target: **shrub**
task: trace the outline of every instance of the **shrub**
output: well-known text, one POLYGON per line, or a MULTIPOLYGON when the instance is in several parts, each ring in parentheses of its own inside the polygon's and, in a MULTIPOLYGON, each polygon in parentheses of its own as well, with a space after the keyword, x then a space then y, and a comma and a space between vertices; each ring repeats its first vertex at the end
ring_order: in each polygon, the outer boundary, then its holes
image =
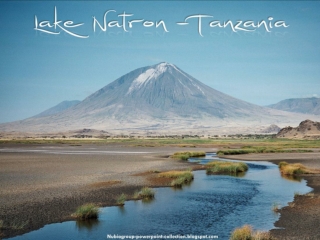
POLYGON ((217 161, 213 161, 206 164, 207 169, 206 170, 207 174, 220 173, 235 173, 244 172, 248 170, 248 166, 246 163, 238 162, 231 162, 217 161))
POLYGON ((87 203, 89 204, 85 204, 77 208, 76 212, 72 215, 75 217, 80 220, 94 219, 98 219, 99 209, 95 204, 91 203, 87 203))

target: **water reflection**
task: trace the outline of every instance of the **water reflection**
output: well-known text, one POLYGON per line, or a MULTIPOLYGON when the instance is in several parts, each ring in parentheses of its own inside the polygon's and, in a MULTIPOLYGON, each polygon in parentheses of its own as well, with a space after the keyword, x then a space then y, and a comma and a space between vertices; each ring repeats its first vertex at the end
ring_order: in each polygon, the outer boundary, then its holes
POLYGON ((300 182, 304 179, 300 176, 292 175, 287 175, 281 174, 281 177, 287 180, 296 182, 300 182))
POLYGON ((122 215, 125 215, 126 214, 126 210, 125 205, 121 205, 123 206, 118 206, 119 213, 122 215))
POLYGON ((89 231, 99 226, 99 220, 97 219, 89 219, 85 221, 79 221, 81 220, 76 221, 76 226, 79 231, 84 230, 89 230, 89 231))
POLYGON ((140 200, 145 204, 151 204, 154 200, 154 198, 148 198, 140 200))

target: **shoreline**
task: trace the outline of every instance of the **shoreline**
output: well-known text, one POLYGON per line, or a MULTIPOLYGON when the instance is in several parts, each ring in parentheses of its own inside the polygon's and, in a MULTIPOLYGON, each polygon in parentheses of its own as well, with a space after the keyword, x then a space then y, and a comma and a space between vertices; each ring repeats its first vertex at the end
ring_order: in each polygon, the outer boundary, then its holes
POLYGON ((274 229, 270 230, 271 235, 278 239, 289 240, 303 240, 301 239, 315 240, 320 239, 320 231, 319 227, 320 211, 319 207, 320 205, 320 175, 315 175, 313 176, 304 176, 303 178, 307 181, 307 185, 313 189, 310 193, 302 195, 297 194, 294 198, 293 202, 289 203, 289 205, 280 209, 279 212, 281 215, 278 221, 275 222, 274 226, 281 229, 274 229))
MULTIPOLYGON (((310 194, 298 195, 300 194, 294 195, 294 200, 284 207, 279 209, 280 219, 274 223, 275 228, 269 231, 273 237, 279 240, 316 240, 320 239, 320 230, 319 226, 320 212, 320 174, 305 174, 300 176, 307 181, 307 186, 313 189, 310 194)), ((228 156, 223 156, 223 158, 230 159, 234 159, 248 161, 268 161, 277 164, 282 161, 286 161, 290 163, 301 163, 308 167, 316 169, 320 169, 320 152, 314 152, 312 153, 278 153, 256 154, 252 154, 228 156)))
MULTIPOLYGON (((171 147, 161 147, 161 155, 157 149, 153 149, 151 154, 138 154, 134 156, 121 156, 126 160, 133 159, 134 171, 120 172, 116 173, 117 179, 112 175, 103 180, 98 178, 90 184, 80 184, 66 188, 69 194, 63 191, 64 186, 57 186, 57 189, 51 188, 49 190, 54 196, 45 198, 41 197, 36 201, 32 201, 32 197, 17 204, 7 205, 1 208, 0 219, 6 222, 12 222, 19 226, 27 223, 22 229, 2 229, 2 237, 12 237, 41 228, 47 224, 61 222, 75 219, 70 216, 77 207, 85 203, 92 202, 101 207, 116 205, 116 197, 123 193, 132 196, 134 192, 145 186, 154 187, 168 187, 168 179, 155 178, 156 174, 153 170, 159 170, 163 171, 175 169, 183 170, 191 167, 195 170, 203 169, 197 164, 165 158, 168 154, 178 151, 199 151, 205 149, 195 148, 190 149, 171 147), (136 166, 134 162, 142 157, 147 167, 141 165, 136 166), (59 195, 54 195, 55 190, 59 195)), ((277 227, 286 229, 274 229, 270 230, 271 235, 279 239, 320 239, 320 231, 317 227, 317 219, 319 219, 320 212, 317 208, 320 204, 320 174, 315 175, 303 176, 307 181, 307 185, 313 189, 313 194, 308 196, 304 195, 295 196, 294 201, 287 206, 278 210, 281 215, 279 220, 273 224, 277 227)), ((306 165, 320 168, 320 156, 312 156, 311 158, 309 153, 289 154, 281 155, 277 154, 254 154, 230 156, 224 157, 230 159, 264 161, 268 161, 276 164, 282 160, 290 162, 301 162, 306 165)), ((140 149, 124 146, 118 146, 122 149, 128 149, 138 151, 142 149, 149 150, 146 146, 140 149)), ((113 161, 118 160, 115 156, 108 157, 113 161)), ((123 168, 126 161, 119 163, 123 168)), ((47 196, 46 189, 43 189, 44 196, 47 196)), ((87 183, 93 180, 86 179, 87 183)), ((33 158, 37 154, 31 154, 33 158)), ((16 157, 20 155, 12 154, 16 157)), ((23 196, 29 196, 24 193, 23 196)), ((116 165, 112 168, 116 169, 116 165)), ((127 200, 131 200, 130 196, 127 200)))

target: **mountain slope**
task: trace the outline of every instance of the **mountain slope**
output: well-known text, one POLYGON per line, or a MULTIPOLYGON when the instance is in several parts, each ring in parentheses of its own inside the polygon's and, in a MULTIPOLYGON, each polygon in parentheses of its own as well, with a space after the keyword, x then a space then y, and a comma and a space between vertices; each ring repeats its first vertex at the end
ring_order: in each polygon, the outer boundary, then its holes
POLYGON ((77 100, 74 100, 70 101, 64 101, 42 112, 32 117, 36 118, 39 117, 43 117, 56 114, 65 110, 81 102, 82 101, 77 100))
POLYGON ((86 99, 74 109, 78 111, 82 109, 86 109, 95 115, 104 114, 126 119, 126 116, 137 113, 140 109, 149 116, 160 118, 174 114, 183 117, 193 116, 198 118, 204 115, 210 115, 219 118, 246 116, 250 115, 249 109, 259 112, 266 111, 260 107, 231 97, 207 86, 181 70, 172 64, 163 63, 154 66, 141 68, 126 74, 90 96, 86 99), (97 110, 92 111, 93 108, 97 110))
POLYGON ((317 98, 314 97, 310 98, 299 98, 289 99, 283 100, 275 104, 269 105, 268 107, 275 109, 292 112, 305 113, 311 114, 320 115, 320 98, 317 98))
POLYGON ((219 132, 224 133, 252 132, 259 127, 274 124, 281 126, 291 123, 295 124, 309 117, 301 114, 290 113, 262 107, 237 99, 216 90, 202 83, 172 64, 166 63, 162 63, 137 69, 126 74, 94 93, 76 105, 56 114, 42 117, 35 117, 16 122, 0 125, 0 131, 9 131, 13 129, 17 131, 47 132, 58 131, 66 131, 86 128, 121 133, 146 132, 179 133, 193 131, 204 133, 211 132, 215 134, 219 132))

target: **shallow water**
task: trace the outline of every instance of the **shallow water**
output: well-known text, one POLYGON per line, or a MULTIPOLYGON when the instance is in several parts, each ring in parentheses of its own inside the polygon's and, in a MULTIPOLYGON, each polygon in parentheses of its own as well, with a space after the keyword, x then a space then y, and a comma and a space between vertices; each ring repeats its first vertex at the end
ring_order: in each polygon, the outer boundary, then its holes
MULTIPOLYGON (((194 171, 195 179, 189 186, 184 186, 182 190, 176 190, 172 188, 156 188, 155 200, 149 202, 137 201, 127 201, 124 207, 109 207, 103 208, 98 220, 86 223, 73 221, 47 225, 43 228, 11 239, 44 239, 48 240, 59 239, 108 239, 107 234, 124 235, 185 235, 189 234, 196 235, 215 235, 222 239, 228 239, 232 230, 237 227, 247 224, 253 225, 254 229, 267 230, 274 228, 274 223, 280 216, 272 211, 272 205, 276 203, 282 206, 286 206, 288 202, 292 201, 296 191, 302 194, 309 192, 312 188, 306 187, 306 180, 294 181, 282 178, 276 165, 266 162, 246 162, 250 165, 248 172, 243 176, 239 177, 224 175, 206 175, 205 171, 194 171)), ((191 160, 203 163, 217 159, 216 154, 209 154, 204 158, 191 160)))

